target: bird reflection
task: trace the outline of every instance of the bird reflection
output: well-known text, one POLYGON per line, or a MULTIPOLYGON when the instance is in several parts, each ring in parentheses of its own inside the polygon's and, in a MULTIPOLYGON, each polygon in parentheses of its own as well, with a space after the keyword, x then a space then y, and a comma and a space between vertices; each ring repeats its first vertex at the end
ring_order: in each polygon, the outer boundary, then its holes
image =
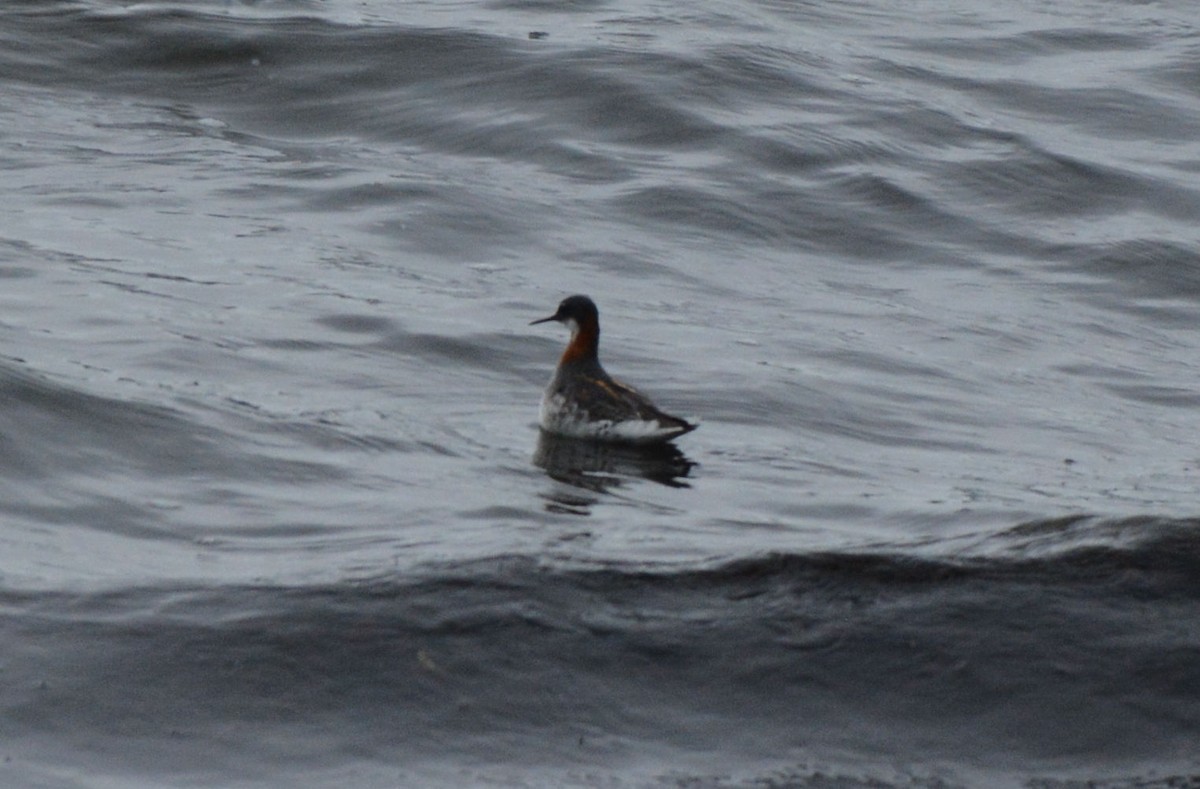
POLYGON ((534 464, 544 469, 551 478, 585 490, 601 493, 607 492, 624 484, 631 478, 642 478, 673 488, 690 488, 685 479, 696 464, 690 460, 673 444, 634 445, 569 438, 540 431, 539 440, 533 460, 534 464))

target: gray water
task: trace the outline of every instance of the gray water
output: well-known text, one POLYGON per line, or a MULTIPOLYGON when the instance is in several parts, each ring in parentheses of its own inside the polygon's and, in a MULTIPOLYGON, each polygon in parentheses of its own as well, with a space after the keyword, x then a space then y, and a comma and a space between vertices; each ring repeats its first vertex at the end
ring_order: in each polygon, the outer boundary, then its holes
POLYGON ((11 786, 776 785, 1194 785, 1200 772, 1200 568, 1196 322, 1200 301, 1200 13, 1188 3, 661 3, 109 2, 11 2, 0 9, 0 664, 0 780, 11 786), (565 339, 559 326, 527 326, 579 291, 600 304, 603 363, 672 412, 703 421, 668 460, 538 443, 537 404, 565 339))

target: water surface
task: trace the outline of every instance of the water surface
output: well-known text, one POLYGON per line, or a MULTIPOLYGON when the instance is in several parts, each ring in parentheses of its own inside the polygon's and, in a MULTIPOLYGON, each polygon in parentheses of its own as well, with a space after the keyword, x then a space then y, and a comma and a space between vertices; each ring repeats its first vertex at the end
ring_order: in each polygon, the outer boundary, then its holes
POLYGON ((1188 4, 973 3, 953 7, 759 2, 641 3, 109 2, 12 2, 0 11, 0 473, 3 781, 12 786, 998 786, 1174 786, 1196 781, 1200 734, 1196 415, 1200 126, 1195 13, 1188 4), (527 324, 576 291, 600 304, 605 365, 672 411, 704 422, 667 457, 548 443, 536 431, 537 403, 565 336, 527 324))

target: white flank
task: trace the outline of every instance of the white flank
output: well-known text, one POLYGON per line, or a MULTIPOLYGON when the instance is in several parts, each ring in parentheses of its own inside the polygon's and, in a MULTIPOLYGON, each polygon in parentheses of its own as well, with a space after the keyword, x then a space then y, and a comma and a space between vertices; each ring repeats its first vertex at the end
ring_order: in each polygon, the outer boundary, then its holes
POLYGON ((567 403, 561 395, 545 394, 541 404, 540 425, 548 432, 567 437, 635 443, 653 443, 680 434, 680 429, 666 426, 656 421, 638 420, 613 421, 609 420, 591 420, 573 404, 567 403))

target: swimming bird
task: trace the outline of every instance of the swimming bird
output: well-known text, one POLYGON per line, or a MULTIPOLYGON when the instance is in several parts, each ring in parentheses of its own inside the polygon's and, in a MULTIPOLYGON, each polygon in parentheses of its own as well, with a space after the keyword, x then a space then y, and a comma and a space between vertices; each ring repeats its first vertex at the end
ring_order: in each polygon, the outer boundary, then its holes
POLYGON ((669 441, 695 429, 698 425, 662 412, 645 396, 632 387, 613 379, 603 368, 598 359, 599 322, 596 304, 586 295, 573 295, 563 300, 554 315, 533 321, 530 325, 554 321, 565 324, 571 331, 571 337, 541 401, 540 424, 545 431, 570 437, 639 444, 650 444, 669 441))

